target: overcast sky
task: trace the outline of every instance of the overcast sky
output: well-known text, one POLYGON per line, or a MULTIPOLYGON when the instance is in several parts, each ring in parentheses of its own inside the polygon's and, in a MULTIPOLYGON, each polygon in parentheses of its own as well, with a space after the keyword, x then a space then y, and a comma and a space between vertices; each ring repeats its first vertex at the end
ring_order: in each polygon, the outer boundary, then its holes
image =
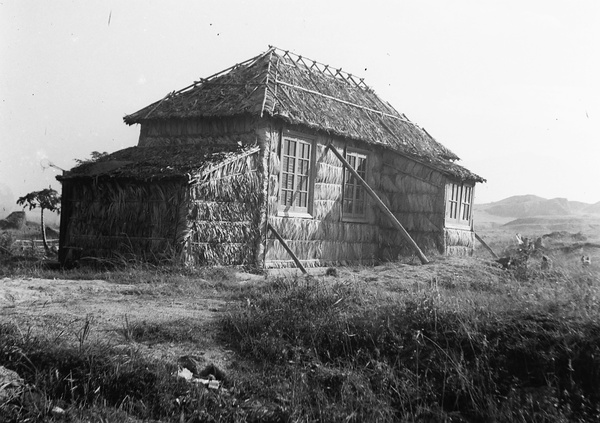
POLYGON ((383 98, 462 158, 461 164, 489 180, 476 189, 476 203, 496 201, 512 195, 533 194, 548 198, 561 197, 591 203, 600 202, 600 1, 372 1, 238 1, 65 1, 1 0, 0 5, 0 198, 15 200, 27 192, 49 186, 59 189, 56 169, 43 167, 49 160, 63 170, 73 167, 75 158, 88 158, 92 151, 112 151, 136 145, 140 126, 127 127, 122 116, 136 111, 172 91, 261 53, 273 45, 360 76, 383 98))

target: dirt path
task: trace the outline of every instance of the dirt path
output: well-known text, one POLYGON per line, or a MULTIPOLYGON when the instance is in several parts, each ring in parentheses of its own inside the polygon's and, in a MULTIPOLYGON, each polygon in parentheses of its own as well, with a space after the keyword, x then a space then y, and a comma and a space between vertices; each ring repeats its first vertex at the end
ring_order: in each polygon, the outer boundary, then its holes
POLYGON ((5 279, 0 280, 0 317, 2 321, 15 323, 23 333, 31 332, 70 341, 76 344, 80 341, 87 321, 90 329, 87 340, 105 342, 111 345, 133 345, 145 355, 158 359, 174 361, 183 355, 195 355, 215 364, 225 367, 229 354, 215 342, 215 322, 217 317, 226 310, 227 302, 221 298, 178 295, 164 295, 139 285, 120 284, 99 280, 5 279), (128 334, 141 325, 151 325, 166 331, 181 332, 183 325, 195 331, 192 342, 134 342, 128 334))

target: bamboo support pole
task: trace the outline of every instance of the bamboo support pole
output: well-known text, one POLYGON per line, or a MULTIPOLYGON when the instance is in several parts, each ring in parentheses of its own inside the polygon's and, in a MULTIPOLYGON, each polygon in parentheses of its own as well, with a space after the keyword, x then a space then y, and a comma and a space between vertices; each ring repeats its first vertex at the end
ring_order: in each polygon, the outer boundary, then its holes
POLYGON ((329 143, 326 148, 331 150, 342 163, 363 186, 367 192, 373 199, 381 210, 385 214, 389 217, 394 227, 399 230, 403 238, 407 241, 419 258, 422 264, 426 264, 430 262, 403 226, 379 197, 372 189, 358 174, 354 169, 338 151, 329 143))
POLYGON ((295 262, 297 266, 302 272, 302 273, 306 274, 307 272, 306 270, 298 258, 290 248, 285 241, 280 235, 273 227, 270 223, 268 223, 268 227, 282 245, 295 262))
POLYGON ((324 94, 318 91, 312 90, 296 85, 285 82, 278 79, 274 82, 278 85, 286 86, 293 89, 302 91, 338 102, 344 104, 364 110, 372 112, 377 114, 381 116, 384 116, 398 120, 416 127, 420 129, 416 124, 408 120, 398 116, 378 110, 363 106, 358 104, 343 100, 339 98, 324 94))
POLYGON ((475 237, 490 253, 495 260, 499 259, 499 257, 487 244, 478 234, 474 232, 475 237))

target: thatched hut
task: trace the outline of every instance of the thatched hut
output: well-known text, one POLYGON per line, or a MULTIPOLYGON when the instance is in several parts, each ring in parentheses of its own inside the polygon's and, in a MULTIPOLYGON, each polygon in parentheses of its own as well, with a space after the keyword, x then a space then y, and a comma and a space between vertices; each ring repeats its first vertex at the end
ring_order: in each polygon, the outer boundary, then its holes
POLYGON ((280 267, 294 264, 284 242, 303 265, 328 265, 344 263, 369 263, 411 253, 412 246, 392 225, 389 214, 372 206, 381 201, 423 251, 450 254, 470 254, 474 240, 472 208, 475 183, 484 180, 456 163, 457 156, 380 98, 358 77, 274 47, 266 52, 208 78, 199 80, 124 118, 127 125, 140 124, 139 144, 78 167, 59 178, 63 185, 60 249, 63 262, 72 256, 110 256, 122 254, 151 259, 169 258, 192 264, 242 264, 258 267, 280 267))

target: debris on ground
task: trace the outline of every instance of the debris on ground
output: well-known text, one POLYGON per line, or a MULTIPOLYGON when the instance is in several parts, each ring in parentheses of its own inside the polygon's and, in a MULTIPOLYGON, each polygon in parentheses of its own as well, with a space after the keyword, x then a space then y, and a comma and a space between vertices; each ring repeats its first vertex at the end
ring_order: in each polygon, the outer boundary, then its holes
POLYGON ((191 383, 201 383, 209 389, 219 389, 222 383, 226 378, 225 373, 212 363, 207 365, 203 370, 199 371, 199 358, 192 356, 184 356, 178 359, 178 369, 177 376, 191 383))

